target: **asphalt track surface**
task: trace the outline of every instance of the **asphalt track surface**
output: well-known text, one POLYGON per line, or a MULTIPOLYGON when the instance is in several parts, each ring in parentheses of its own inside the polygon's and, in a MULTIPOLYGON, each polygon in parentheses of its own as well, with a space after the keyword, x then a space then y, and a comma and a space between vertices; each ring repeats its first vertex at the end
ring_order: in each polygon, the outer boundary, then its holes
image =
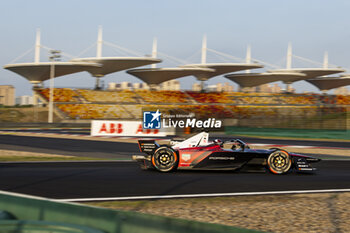
MULTIPOLYGON (((44 197, 61 199, 86 198, 120 197, 158 195, 208 194, 215 193, 253 192, 272 191, 305 190, 340 189, 350 189, 350 161, 323 161, 314 165, 319 170, 312 174, 300 174, 295 172, 282 176, 265 173, 198 171, 180 171, 168 173, 160 173, 156 171, 142 171, 135 162, 65 162, 43 163, 0 163, 0 190, 35 195, 44 197)), ((7 135, 0 135, 0 149, 16 150, 47 153, 120 159, 130 159, 132 154, 139 154, 138 148, 135 144, 116 142, 54 138, 7 135)), ((261 139, 257 138, 242 138, 249 143, 258 143, 292 145, 303 145, 350 148, 350 142, 337 142, 290 140, 261 139)))
POLYGON ((87 140, 71 139, 59 138, 37 137, 24 136, 6 135, 0 135, 0 149, 23 151, 42 153, 66 155, 80 156, 85 157, 104 158, 119 159, 130 159, 132 154, 141 154, 136 144, 117 142, 87 140))
POLYGON ((201 194, 245 192, 272 191, 305 190, 340 189, 350 189, 350 161, 323 161, 314 166, 320 169, 312 174, 300 174, 295 172, 285 175, 274 175, 270 173, 219 172, 211 171, 179 171, 168 173, 162 173, 152 170, 142 171, 135 162, 92 162, 74 163, 70 162, 52 163, 46 163, 0 164, 0 190, 28 194, 45 197, 59 199, 82 198, 123 197, 137 196, 160 195, 201 194))
MULTIPOLYGON (((248 143, 257 143, 270 144, 291 145, 310 146, 329 147, 333 147, 350 148, 350 141, 327 141, 323 140, 319 141, 314 140, 292 139, 275 139, 261 138, 241 136, 237 136, 233 135, 231 136, 219 134, 216 138, 215 134, 211 134, 211 139, 219 138, 220 139, 226 140, 234 138, 238 138, 248 143)), ((81 135, 90 135, 90 129, 23 129, 11 129, 5 130, 7 129, 0 131, 15 132, 22 132, 45 133, 52 133, 64 135, 70 134, 81 135)))
MULTIPOLYGON (((101 141, 73 139, 40 137, 22 136, 0 134, 0 149, 24 151, 43 153, 67 155, 101 158, 120 159, 130 159, 132 154, 141 154, 138 148, 135 144, 120 142, 101 141)), ((266 139, 246 137, 239 137, 247 143, 258 143, 267 144, 288 145, 311 146, 327 147, 331 147, 350 148, 350 142, 340 142, 318 141, 298 140, 266 139)), ((222 138, 227 140, 229 138, 222 138)), ((231 138, 235 138, 233 135, 231 138)))

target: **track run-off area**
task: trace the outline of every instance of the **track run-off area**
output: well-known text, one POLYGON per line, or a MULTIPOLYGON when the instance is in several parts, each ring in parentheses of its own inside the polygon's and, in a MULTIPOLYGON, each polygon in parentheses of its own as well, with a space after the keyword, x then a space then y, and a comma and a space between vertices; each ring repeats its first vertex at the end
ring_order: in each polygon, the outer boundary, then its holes
MULTIPOLYGON (((152 170, 144 171, 134 162, 130 161, 131 155, 140 153, 136 144, 124 142, 101 141, 63 138, 53 138, 33 136, 18 136, 10 134, 2 134, 0 138, 0 149, 24 151, 43 153, 114 159, 114 161, 68 162, 30 162, 0 163, 0 190, 62 200, 75 201, 110 200, 142 199, 155 198, 238 195, 307 192, 346 191, 350 191, 350 160, 336 158, 326 159, 314 165, 318 170, 311 174, 302 174, 294 172, 284 175, 274 175, 268 172, 264 173, 202 171, 178 171, 167 173, 162 173, 152 170)), ((248 143, 257 143, 325 147, 340 147, 344 150, 350 149, 350 142, 341 142, 263 139, 255 138, 242 138, 248 143)))

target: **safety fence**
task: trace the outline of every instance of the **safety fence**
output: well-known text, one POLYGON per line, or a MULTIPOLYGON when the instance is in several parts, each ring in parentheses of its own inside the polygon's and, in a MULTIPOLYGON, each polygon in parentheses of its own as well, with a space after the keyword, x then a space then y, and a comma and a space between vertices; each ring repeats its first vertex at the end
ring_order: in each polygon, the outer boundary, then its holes
POLYGON ((39 198, 13 194, 2 192, 0 195, 0 226, 1 232, 32 233, 36 232, 67 233, 160 233, 164 232, 171 233, 182 233, 186 232, 197 233, 208 233, 212 232, 221 233, 250 233, 258 231, 237 228, 228 226, 191 221, 131 212, 125 211, 119 211, 82 205, 79 204, 65 203, 39 198))

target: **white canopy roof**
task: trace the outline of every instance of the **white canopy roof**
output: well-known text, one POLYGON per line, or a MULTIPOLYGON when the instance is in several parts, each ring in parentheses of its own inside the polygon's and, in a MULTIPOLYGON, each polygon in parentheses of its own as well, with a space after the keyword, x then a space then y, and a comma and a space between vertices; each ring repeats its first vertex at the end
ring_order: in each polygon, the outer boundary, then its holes
POLYGON ((84 71, 89 68, 96 68, 101 66, 100 64, 91 62, 53 62, 55 63, 49 62, 41 62, 39 63, 27 63, 9 64, 4 66, 4 68, 16 73, 22 76, 32 83, 39 83, 44 81, 50 79, 50 68, 53 63, 55 66, 55 72, 54 77, 57 77, 78 72, 84 71))
POLYGON ((210 73, 206 73, 195 75, 197 79, 201 81, 205 81, 211 78, 222 74, 234 72, 251 69, 262 68, 263 66, 259 64, 243 63, 207 63, 203 64, 189 64, 178 67, 188 68, 191 67, 205 68, 214 69, 215 71, 210 73))
POLYGON ((337 77, 321 77, 313 79, 305 80, 308 82, 312 84, 322 91, 330 90, 331 89, 350 85, 350 74, 349 76, 337 77))
POLYGON ((266 72, 273 73, 302 73, 306 75, 304 79, 309 79, 322 76, 334 74, 343 72, 346 70, 339 68, 295 68, 291 69, 286 69, 270 70, 266 72))
POLYGON ((225 77, 235 82, 244 88, 245 87, 253 87, 272 82, 281 81, 288 83, 303 79, 306 75, 301 73, 279 73, 275 72, 277 73, 247 73, 233 74, 225 75, 225 77))
POLYGON ((95 57, 90 57, 92 58, 79 58, 73 59, 70 61, 75 62, 85 62, 98 63, 102 65, 99 67, 89 67, 85 70, 87 71, 93 76, 98 77, 102 77, 105 75, 116 72, 129 69, 147 65, 161 62, 161 60, 156 58, 146 57, 103 57, 99 58, 95 57))
POLYGON ((137 69, 129 70, 126 72, 140 79, 148 84, 152 85, 153 84, 159 84, 166 81, 182 77, 193 75, 193 76, 202 75, 215 72, 215 70, 213 69, 195 67, 183 68, 177 67, 179 68, 157 68, 141 69, 137 69))

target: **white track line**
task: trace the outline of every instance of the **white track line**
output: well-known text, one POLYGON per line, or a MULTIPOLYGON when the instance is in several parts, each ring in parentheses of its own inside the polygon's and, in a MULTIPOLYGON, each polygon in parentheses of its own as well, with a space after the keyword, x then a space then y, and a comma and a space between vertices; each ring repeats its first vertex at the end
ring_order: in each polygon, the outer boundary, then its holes
POLYGON ((19 193, 14 192, 4 191, 0 190, 0 194, 10 195, 13 196, 25 198, 28 198, 40 200, 54 200, 52 199, 51 199, 43 197, 31 195, 19 193))
POLYGON ((138 200, 161 199, 184 198, 188 198, 211 197, 218 197, 241 196, 264 195, 270 195, 293 194, 302 194, 319 193, 323 193, 346 192, 350 192, 350 189, 326 189, 322 190, 303 190, 281 191, 276 191, 254 192, 249 192, 227 193, 201 194, 194 194, 172 195, 167 195, 145 196, 141 196, 119 197, 93 198, 83 198, 61 199, 53 199, 57 201, 68 202, 80 202, 103 201, 113 201, 134 200, 138 200))
POLYGON ((324 189, 322 190, 302 190, 280 191, 253 192, 224 193, 204 194, 194 194, 172 195, 168 195, 146 196, 142 196, 120 197, 96 198, 83 198, 61 199, 54 199, 31 195, 12 192, 4 191, 0 190, 0 194, 11 195, 26 198, 32 198, 42 200, 46 200, 58 202, 80 202, 103 201, 113 201, 134 200, 138 200, 161 199, 184 198, 214 197, 219 197, 242 196, 265 195, 272 195, 295 194, 301 194, 324 193, 346 192, 350 192, 350 189, 324 189))

